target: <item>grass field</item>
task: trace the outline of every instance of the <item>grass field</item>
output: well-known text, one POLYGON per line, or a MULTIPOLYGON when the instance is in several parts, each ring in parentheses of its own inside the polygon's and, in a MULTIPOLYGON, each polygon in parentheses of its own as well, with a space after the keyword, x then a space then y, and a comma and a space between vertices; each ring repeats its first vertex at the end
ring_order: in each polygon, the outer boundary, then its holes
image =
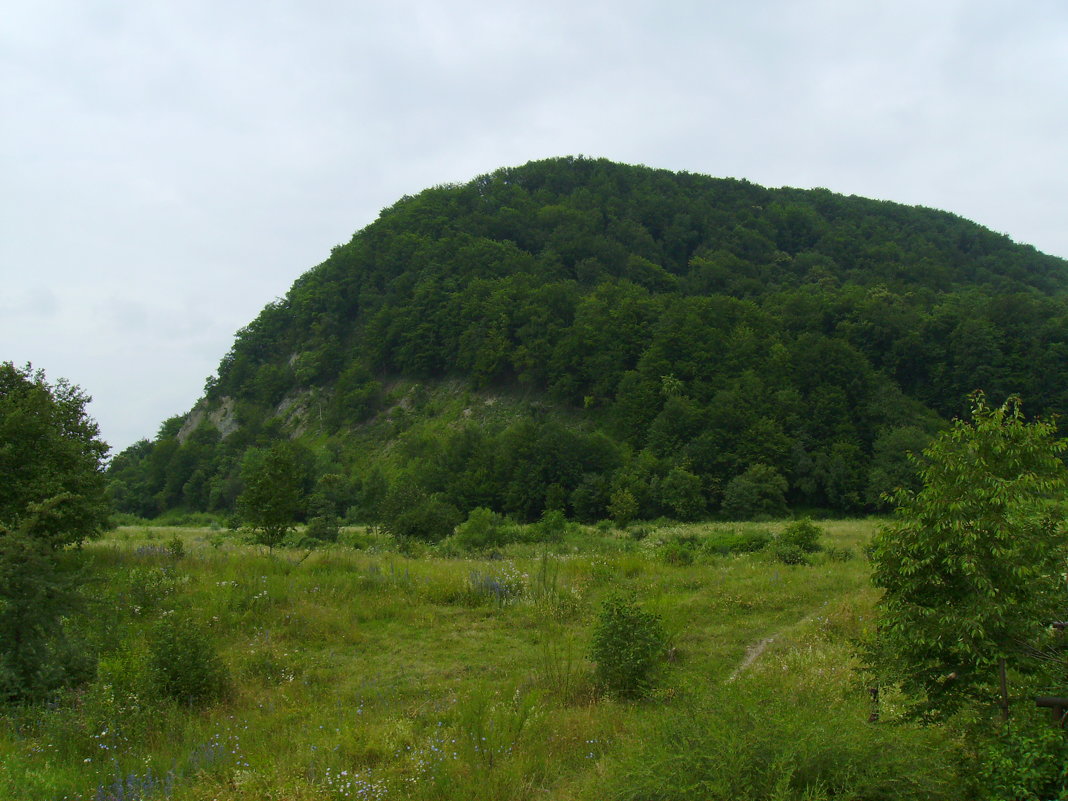
POLYGON ((869 695, 853 671, 852 643, 870 622, 875 597, 863 551, 877 524, 859 520, 821 523, 824 549, 803 566, 780 563, 769 551, 725 555, 714 543, 758 529, 774 535, 778 524, 662 525, 628 533, 576 527, 559 543, 510 545, 491 555, 458 557, 428 547, 402 554, 385 539, 349 532, 362 549, 339 544, 314 551, 262 551, 209 529, 119 528, 87 548, 92 580, 81 637, 99 658, 96 678, 48 709, 7 712, 0 720, 0 797, 15 799, 657 799, 959 798, 965 790, 956 767, 958 746, 932 731, 868 723, 869 695), (589 641, 604 598, 621 589, 660 618, 669 640, 650 692, 638 701, 612 697, 594 683, 589 641), (160 670, 187 688, 207 688, 204 701, 192 705, 160 694, 160 670))

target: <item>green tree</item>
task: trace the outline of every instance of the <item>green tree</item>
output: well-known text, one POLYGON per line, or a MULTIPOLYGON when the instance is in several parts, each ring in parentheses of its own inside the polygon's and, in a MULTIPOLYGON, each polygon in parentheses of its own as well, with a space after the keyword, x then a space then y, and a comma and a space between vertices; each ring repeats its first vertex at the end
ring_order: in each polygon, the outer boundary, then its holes
POLYGON ((1067 447, 1050 421, 1025 421, 1018 398, 1011 398, 999 408, 990 408, 983 393, 972 395, 972 420, 958 420, 925 450, 921 468, 922 490, 898 492, 896 520, 882 529, 872 544, 873 582, 885 592, 878 605, 878 633, 865 650, 868 664, 881 683, 898 686, 908 695, 912 715, 926 720, 944 719, 968 704, 994 701, 1001 694, 999 686, 1006 664, 1026 672, 1028 646, 1039 639, 1064 602, 1063 572, 1068 548, 1068 537, 1054 505, 1065 489, 1065 467, 1059 456, 1067 447))
POLYGON ((676 466, 669 471, 659 484, 660 503, 679 520, 688 521, 697 519, 705 512, 706 503, 700 478, 682 467, 676 466))
POLYGON ((785 499, 788 483, 774 468, 761 464, 755 464, 729 482, 724 492, 722 511, 729 519, 742 520, 781 517, 787 513, 787 505, 785 499))
POLYGON ((245 488, 237 500, 238 514, 251 531, 253 542, 266 546, 271 550, 280 544, 299 518, 303 515, 305 507, 306 469, 295 446, 289 442, 279 442, 265 449, 256 449, 248 451, 242 464, 241 473, 245 488))
POLYGON ((61 379, 51 386, 41 371, 15 367, 9 362, 0 364, 0 498, 0 699, 37 699, 72 677, 84 660, 70 646, 65 636, 64 619, 77 605, 77 574, 67 549, 97 536, 107 525, 110 510, 101 463, 109 447, 98 438, 98 427, 84 412, 89 399, 81 390, 61 379))
POLYGON ((632 493, 626 489, 619 489, 612 494, 609 504, 608 512, 618 528, 623 529, 632 521, 637 514, 639 509, 638 504, 632 493))

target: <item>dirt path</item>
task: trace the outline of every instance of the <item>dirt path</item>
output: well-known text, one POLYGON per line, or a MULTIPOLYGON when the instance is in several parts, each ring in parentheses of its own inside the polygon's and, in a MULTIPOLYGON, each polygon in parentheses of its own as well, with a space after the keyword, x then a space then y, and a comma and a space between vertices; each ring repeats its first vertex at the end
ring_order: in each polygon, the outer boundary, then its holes
POLYGON ((728 682, 733 681, 752 664, 755 660, 759 658, 766 649, 775 639, 777 635, 773 635, 760 640, 747 648, 745 656, 728 678, 728 682))

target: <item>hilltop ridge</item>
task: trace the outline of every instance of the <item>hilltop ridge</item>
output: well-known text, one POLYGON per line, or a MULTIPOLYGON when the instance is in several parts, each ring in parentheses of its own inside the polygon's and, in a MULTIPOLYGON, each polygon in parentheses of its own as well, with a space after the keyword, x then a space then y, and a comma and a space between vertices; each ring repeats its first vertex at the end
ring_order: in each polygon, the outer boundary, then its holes
POLYGON ((110 473, 119 508, 148 516, 174 509, 228 512, 241 488, 240 465, 246 451, 291 438, 306 452, 308 490, 351 519, 372 519, 390 492, 403 485, 464 512, 480 505, 529 520, 554 507, 584 520, 605 517, 615 500, 630 498, 636 515, 690 518, 743 511, 778 515, 791 505, 852 512, 879 507, 881 493, 914 480, 905 456, 965 406, 967 393, 982 388, 995 400, 1019 392, 1031 413, 1063 413, 1068 407, 1068 264, 947 212, 835 194, 829 190, 767 189, 745 181, 616 164, 602 159, 559 158, 503 169, 464 184, 436 187, 396 202, 240 330, 193 412, 164 422, 155 440, 138 443, 115 458, 110 473), (495 397, 505 399, 494 416, 473 415, 495 397))

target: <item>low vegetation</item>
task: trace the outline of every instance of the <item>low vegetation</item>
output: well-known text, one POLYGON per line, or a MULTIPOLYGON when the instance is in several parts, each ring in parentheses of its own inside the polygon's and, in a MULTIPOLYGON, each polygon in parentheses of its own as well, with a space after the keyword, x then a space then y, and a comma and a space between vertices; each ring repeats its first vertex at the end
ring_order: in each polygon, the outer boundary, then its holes
MULTIPOLYGON (((783 564, 774 549, 791 528, 780 524, 650 524, 621 531, 569 525, 550 543, 537 531, 485 549, 447 542, 399 548, 391 535, 343 528, 338 542, 310 552, 243 543, 239 536, 207 528, 126 526, 85 547, 90 602, 75 629, 98 660, 96 678, 45 707, 9 708, 0 719, 0 798, 46 799, 647 798, 975 798, 966 769, 970 744, 943 730, 869 723, 869 693, 854 679, 852 645, 870 623, 876 597, 863 554, 877 523, 858 521, 806 523, 819 531, 819 546, 802 564, 783 564), (685 563, 663 557, 675 545, 692 554, 685 563)), ((495 522, 480 514, 478 531, 495 522)))

